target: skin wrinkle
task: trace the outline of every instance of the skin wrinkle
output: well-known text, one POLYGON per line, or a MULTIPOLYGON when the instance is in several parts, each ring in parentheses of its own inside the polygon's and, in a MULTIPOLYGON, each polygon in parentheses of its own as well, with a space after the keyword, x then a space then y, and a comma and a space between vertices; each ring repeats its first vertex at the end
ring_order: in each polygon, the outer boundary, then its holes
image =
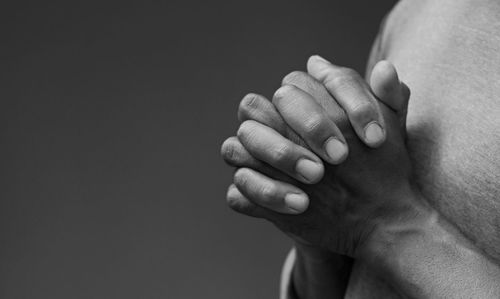
MULTIPOLYGON (((408 145, 418 185, 429 202, 493 260, 500 264, 500 162, 498 158, 500 151, 500 106, 497 101, 500 90, 500 74, 494 61, 500 61, 500 35, 500 3, 492 1, 464 1, 460 0, 422 1, 403 0, 398 3, 387 19, 385 28, 381 34, 382 45, 374 60, 386 59, 395 64, 402 81, 406 82, 412 91, 409 107, 408 123, 408 145)), ((364 264, 355 263, 346 298, 401 298, 392 289, 364 264)), ((482 265, 456 265, 464 268, 482 265)), ((433 266, 423 263, 422 267, 433 266)), ((449 280, 457 284, 462 282, 449 280)))

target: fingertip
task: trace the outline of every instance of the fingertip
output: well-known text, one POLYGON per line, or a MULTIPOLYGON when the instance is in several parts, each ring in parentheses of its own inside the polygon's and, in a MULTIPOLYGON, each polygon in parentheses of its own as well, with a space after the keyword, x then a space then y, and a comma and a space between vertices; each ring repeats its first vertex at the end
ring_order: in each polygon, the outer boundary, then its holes
POLYGON ((239 104, 237 113, 237 117, 240 122, 244 121, 244 120, 248 119, 249 110, 250 111, 257 109, 258 105, 258 101, 260 100, 260 96, 251 92, 243 97, 239 104))
POLYGON ((387 61, 380 61, 375 65, 370 78, 370 82, 371 88, 375 96, 382 102, 397 112, 400 112, 405 106, 408 100, 408 90, 405 85, 405 84, 400 81, 398 74, 394 65, 387 61))
POLYGON ((322 163, 313 161, 306 158, 302 158, 297 161, 295 169, 297 173, 302 180, 301 181, 307 184, 313 184, 319 182, 322 178, 324 174, 324 167, 322 163))
POLYGON ((238 198, 238 197, 242 196, 238 189, 237 188, 235 184, 230 184, 228 188, 226 193, 226 197, 233 200, 238 198))
POLYGON ((326 153, 330 159, 330 162, 335 165, 337 165, 341 163, 347 158, 348 154, 348 148, 346 144, 334 137, 332 137, 325 142, 325 149, 326 153))
POLYGON ((384 73, 385 73, 398 76, 397 75, 397 72, 395 67, 394 64, 389 61, 385 60, 380 60, 373 68, 384 73))
POLYGON ((313 54, 315 55, 311 55, 308 60, 308 63, 312 62, 313 63, 317 62, 318 63, 326 64, 330 64, 330 62, 321 56, 317 54, 313 54))
POLYGON ((235 185, 236 184, 231 184, 228 188, 228 189, 226 193, 226 201, 229 207, 230 207, 235 210, 237 210, 237 206, 238 207, 243 196, 240 191, 239 191, 235 185))
POLYGON ((384 60, 377 62, 372 71, 370 81, 372 88, 375 87, 379 89, 390 91, 391 90, 398 87, 400 84, 399 78, 395 66, 391 62, 384 60))
POLYGON ((241 141, 246 140, 244 139, 249 137, 247 136, 251 136, 258 122, 257 122, 253 120, 245 120, 245 121, 241 123, 236 133, 236 137, 241 141))
POLYGON ((365 144, 373 148, 379 147, 385 140, 386 138, 385 130, 382 127, 378 122, 372 122, 365 126, 365 144))
POLYGON ((225 163, 229 165, 230 166, 236 166, 239 156, 238 149, 236 145, 239 143, 238 139, 234 136, 227 138, 222 144, 220 148, 220 154, 225 163))
POLYGON ((220 154, 223 158, 225 156, 227 149, 227 145, 229 138, 226 139, 221 143, 220 148, 220 154))
POLYGON ((307 69, 310 74, 314 76, 318 76, 320 72, 321 72, 326 68, 332 64, 329 61, 318 55, 313 55, 311 56, 310 56, 307 62, 307 69))
POLYGON ((226 201, 228 206, 233 210, 239 213, 249 216, 253 217, 262 218, 268 215, 265 210, 261 208, 252 202, 244 196, 234 184, 231 184, 228 189, 226 197, 226 201))
POLYGON ((229 156, 227 155, 230 154, 231 148, 231 144, 234 140, 235 136, 231 136, 223 141, 220 147, 220 155, 223 157, 229 156))
POLYGON ((293 214, 300 214, 306 211, 309 205, 309 199, 307 195, 303 193, 290 193, 285 196, 284 200, 285 204, 288 208, 290 213, 293 214))
POLYGON ((283 84, 281 87, 276 90, 273 96, 273 100, 276 99, 280 99, 284 97, 295 89, 295 87, 291 85, 287 84, 283 84))

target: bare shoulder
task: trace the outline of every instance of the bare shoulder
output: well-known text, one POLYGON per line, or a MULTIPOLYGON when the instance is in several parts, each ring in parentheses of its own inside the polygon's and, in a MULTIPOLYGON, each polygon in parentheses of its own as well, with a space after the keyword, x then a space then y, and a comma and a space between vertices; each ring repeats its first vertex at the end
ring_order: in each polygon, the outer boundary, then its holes
POLYGON ((500 54, 497 50, 500 46, 500 31, 490 31, 491 24, 497 19, 495 12, 485 17, 483 10, 476 10, 482 18, 470 16, 471 12, 465 12, 459 7, 447 12, 442 8, 434 8, 423 17, 417 16, 416 25, 407 26, 405 37, 392 44, 388 50, 388 58, 395 63, 402 78, 410 87, 412 94, 409 107, 408 124, 409 146, 414 164, 416 176, 425 195, 437 209, 459 227, 461 231, 493 258, 500 262, 500 233, 498 229, 500 212, 500 160, 496 158, 500 153, 500 103, 497 98, 500 91, 500 71, 491 61, 500 61, 500 54))
MULTIPOLYGON (((500 92, 500 71, 492 61, 500 61, 500 52, 496 51, 500 46, 500 3, 483 0, 475 3, 474 10, 467 6, 470 2, 459 0, 428 1, 402 0, 396 6, 387 19, 381 46, 386 59, 395 64, 402 80, 410 87, 412 93, 408 113, 408 145, 413 162, 415 175, 420 186, 429 202, 461 230, 465 235, 494 260, 500 263, 500 160, 500 102, 497 97, 500 92)), ((379 294, 392 294, 390 298, 399 298, 384 281, 363 265, 356 265, 352 275, 349 290, 352 298, 363 298, 358 292, 368 292, 372 298, 380 298, 379 294)))

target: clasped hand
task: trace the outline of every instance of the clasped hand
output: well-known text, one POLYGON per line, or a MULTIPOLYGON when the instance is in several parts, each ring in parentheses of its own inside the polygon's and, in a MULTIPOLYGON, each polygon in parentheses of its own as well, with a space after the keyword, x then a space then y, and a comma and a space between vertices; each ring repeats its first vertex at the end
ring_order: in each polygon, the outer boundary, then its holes
POLYGON ((307 72, 293 72, 284 78, 281 86, 273 96, 272 102, 257 94, 249 94, 242 100, 238 110, 238 118, 242 122, 235 137, 230 137, 223 143, 221 151, 224 161, 238 168, 234 175, 234 183, 229 188, 227 195, 228 205, 237 212, 247 215, 267 219, 298 242, 357 258, 363 257, 382 235, 395 227, 402 226, 425 211, 425 206, 413 193, 411 181, 411 164, 405 144, 405 125, 409 91, 405 84, 399 81, 394 65, 384 61, 378 63, 373 69, 369 85, 353 70, 332 64, 318 56, 312 56, 307 63, 307 72))

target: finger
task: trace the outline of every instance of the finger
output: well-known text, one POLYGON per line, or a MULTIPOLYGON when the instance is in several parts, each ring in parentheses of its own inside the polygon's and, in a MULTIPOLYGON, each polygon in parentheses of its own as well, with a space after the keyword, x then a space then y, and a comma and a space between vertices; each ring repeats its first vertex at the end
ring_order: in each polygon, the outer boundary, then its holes
POLYGON ((301 136, 313 151, 331 164, 339 164, 347 157, 348 151, 345 139, 337 126, 326 114, 324 110, 309 94, 294 86, 289 85, 285 85, 277 90, 273 98, 273 103, 287 124, 300 136, 301 136))
POLYGON ((221 147, 221 155, 226 163, 231 166, 238 167, 248 167, 254 169, 260 169, 263 165, 263 163, 253 157, 244 147, 240 142, 236 136, 232 136, 224 141, 221 147))
POLYGON ((312 76, 324 84, 328 90, 346 112, 351 124, 359 138, 367 145, 371 147, 378 147, 383 143, 386 137, 384 126, 384 120, 377 102, 369 87, 358 73, 351 69, 336 66, 318 56, 312 56, 308 61, 307 65, 308 71, 312 76))
POLYGON ((260 95, 251 93, 247 95, 242 99, 238 108, 238 119, 242 122, 246 120, 254 120, 270 127, 274 129, 279 132, 283 135, 286 130, 286 125, 282 118, 276 110, 273 104, 268 100, 264 97, 260 95))
POLYGON ((315 154, 301 146, 297 145, 281 135, 273 129, 257 122, 249 120, 242 123, 237 133, 238 139, 250 154, 257 159, 262 161, 300 181, 309 184, 318 182, 323 177, 324 169, 322 162, 315 154))
POLYGON ((323 109, 330 119, 334 121, 337 126, 342 132, 346 129, 351 127, 348 121, 347 116, 344 111, 329 93, 325 86, 309 74, 305 72, 298 71, 294 71, 285 76, 282 81, 282 85, 292 85, 310 94, 323 109))
POLYGON ((394 110, 398 115, 403 133, 406 133, 406 119, 410 94, 410 91, 406 84, 400 81, 394 65, 387 61, 380 61, 375 66, 371 74, 370 83, 372 90, 379 100, 394 110))
POLYGON ((252 217, 261 218, 265 218, 270 216, 270 214, 265 208, 261 207, 247 199, 236 187, 234 184, 231 184, 228 189, 226 197, 226 201, 229 207, 235 211, 252 217))
POLYGON ((253 203, 279 213, 288 214, 299 214, 305 211, 309 204, 309 198, 302 190, 290 184, 274 180, 248 168, 241 168, 234 174, 234 183, 240 192, 253 203))
POLYGON ((395 67, 389 61, 379 61, 373 68, 370 79, 370 85, 373 92, 378 99, 385 104, 397 112, 404 110, 408 103, 408 98, 404 97, 403 90, 404 86, 400 81, 395 67))
POLYGON ((238 167, 245 167, 253 169, 262 173, 274 179, 280 180, 286 182, 293 183, 297 182, 292 179, 292 178, 281 172, 258 160, 251 155, 241 143, 236 136, 232 136, 225 140, 221 147, 221 155, 226 163, 231 166, 238 167))
POLYGON ((248 94, 241 102, 238 109, 238 117, 241 122, 248 120, 254 120, 275 130, 283 136, 295 143, 302 146, 306 143, 294 132, 286 124, 272 103, 264 97, 256 94, 248 94))

